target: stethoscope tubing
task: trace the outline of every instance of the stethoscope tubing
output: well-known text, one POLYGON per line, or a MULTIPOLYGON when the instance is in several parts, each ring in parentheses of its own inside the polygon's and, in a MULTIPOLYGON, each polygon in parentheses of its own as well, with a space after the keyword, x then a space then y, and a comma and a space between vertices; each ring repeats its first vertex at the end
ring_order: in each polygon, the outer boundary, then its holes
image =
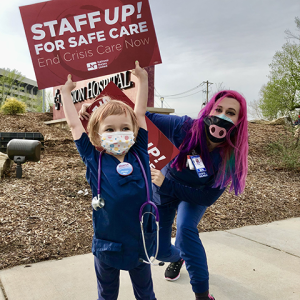
POLYGON ((146 247, 144 234, 143 225, 143 217, 142 215, 142 220, 140 222, 142 237, 143 245, 148 262, 146 261, 143 262, 148 263, 152 265, 153 265, 155 260, 156 260, 158 254, 159 246, 159 223, 157 220, 156 223, 157 231, 156 229, 157 235, 157 244, 155 256, 154 255, 153 260, 150 259, 148 255, 148 252, 146 251, 146 247))
MULTIPOLYGON (((139 212, 139 218, 141 229, 143 244, 145 254, 148 261, 144 261, 143 259, 140 259, 142 262, 153 265, 162 265, 165 263, 154 264, 154 260, 155 261, 158 254, 159 246, 159 214, 158 209, 155 203, 150 200, 150 194, 148 182, 146 173, 141 161, 137 154, 132 150, 131 151, 136 158, 139 164, 142 171, 146 187, 147 198, 146 202, 141 205, 139 212), (143 225, 143 218, 145 213, 147 213, 152 214, 155 218, 156 222, 157 242, 156 251, 155 255, 152 260, 150 258, 147 251, 145 240, 143 225), (147 212, 143 213, 143 210, 146 205, 150 205, 154 208, 155 212, 155 216, 152 212, 147 212)), ((98 180, 97 193, 98 199, 100 199, 101 187, 101 174, 102 160, 102 156, 104 152, 104 151, 105 150, 101 151, 99 155, 98 174, 98 180)))
POLYGON ((143 212, 143 210, 146 205, 149 204, 154 208, 155 212, 155 216, 156 222, 159 222, 159 215, 157 206, 153 203, 150 199, 149 187, 147 177, 143 166, 140 160, 140 159, 137 154, 133 151, 132 152, 138 161, 142 171, 145 182, 147 195, 147 202, 144 203, 140 208, 139 215, 139 219, 141 223, 143 212))

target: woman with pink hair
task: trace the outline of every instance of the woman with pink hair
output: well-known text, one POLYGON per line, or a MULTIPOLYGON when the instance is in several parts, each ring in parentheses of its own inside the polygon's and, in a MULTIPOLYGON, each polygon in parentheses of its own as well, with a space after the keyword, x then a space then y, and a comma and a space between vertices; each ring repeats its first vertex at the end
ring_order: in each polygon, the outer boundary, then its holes
POLYGON ((153 185, 153 201, 158 205, 160 218, 160 245, 157 259, 170 263, 165 272, 165 280, 176 281, 180 276, 180 268, 185 263, 190 277, 190 281, 197 300, 204 300, 215 299, 209 293, 209 276, 205 251, 199 236, 197 226, 208 206, 212 205, 222 194, 228 185, 230 191, 234 190, 236 195, 241 194, 244 190, 248 167, 247 161, 248 149, 247 109, 245 98, 236 91, 225 90, 216 94, 200 112, 197 119, 192 119, 187 116, 181 117, 170 115, 153 114, 148 112, 146 114, 150 119, 169 139, 180 151, 179 155, 164 168, 160 171, 155 169, 151 169, 151 174, 153 185), (172 225, 177 211, 177 229, 175 246, 171 244, 172 225))

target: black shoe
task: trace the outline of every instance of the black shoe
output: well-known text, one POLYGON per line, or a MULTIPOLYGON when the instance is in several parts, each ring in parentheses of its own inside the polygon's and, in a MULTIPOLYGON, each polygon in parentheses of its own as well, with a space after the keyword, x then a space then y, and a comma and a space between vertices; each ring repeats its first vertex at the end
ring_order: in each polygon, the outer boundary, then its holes
POLYGON ((215 299, 212 295, 211 296, 207 290, 206 292, 202 293, 195 293, 196 299, 197 300, 215 300, 215 299))
POLYGON ((177 280, 180 276, 180 270, 183 265, 184 265, 185 261, 182 259, 181 258, 178 262, 174 262, 170 263, 165 272, 165 279, 169 281, 173 281, 177 280))
POLYGON ((196 294, 196 300, 216 300, 212 294, 211 296, 208 292, 207 290, 207 292, 198 294, 196 292, 195 296, 196 294))

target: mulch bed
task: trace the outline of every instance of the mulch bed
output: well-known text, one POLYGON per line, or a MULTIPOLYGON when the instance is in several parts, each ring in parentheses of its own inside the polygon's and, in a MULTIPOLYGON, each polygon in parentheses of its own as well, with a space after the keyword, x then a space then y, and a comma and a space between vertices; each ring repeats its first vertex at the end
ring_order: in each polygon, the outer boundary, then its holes
MULTIPOLYGON (((16 179, 15 165, 7 172, 0 182, 0 269, 8 268, 22 264, 28 265, 32 263, 52 259, 58 259, 79 254, 90 253, 93 233, 92 222, 91 195, 90 189, 85 179, 85 167, 75 147, 70 131, 62 128, 45 125, 45 121, 52 120, 52 114, 28 113, 15 116, 8 116, 0 114, 0 132, 41 132, 45 139, 45 149, 42 153, 40 163, 27 162, 23 167, 23 179, 16 179)), ((249 123, 249 170, 245 192, 239 197, 226 191, 216 203, 208 209, 198 227, 199 232, 230 229, 248 225, 256 225, 289 218, 300 216, 300 200, 299 172, 274 167, 274 157, 270 157, 266 148, 267 144, 279 138, 281 133, 285 133, 284 127, 280 125, 272 126, 249 123)), ((175 223, 173 233, 176 233, 175 223)))

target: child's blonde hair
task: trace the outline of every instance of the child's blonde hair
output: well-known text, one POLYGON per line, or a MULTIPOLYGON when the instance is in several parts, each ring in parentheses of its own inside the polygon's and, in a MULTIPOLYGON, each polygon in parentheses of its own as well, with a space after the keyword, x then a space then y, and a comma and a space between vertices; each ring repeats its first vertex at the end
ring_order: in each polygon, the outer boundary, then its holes
POLYGON ((123 102, 116 100, 110 100, 110 101, 102 105, 98 108, 92 113, 88 123, 87 129, 89 138, 92 144, 96 147, 101 147, 100 140, 98 135, 100 124, 105 118, 111 115, 120 115, 129 113, 132 121, 134 136, 137 137, 138 129, 139 129, 138 125, 137 118, 132 108, 123 102))

